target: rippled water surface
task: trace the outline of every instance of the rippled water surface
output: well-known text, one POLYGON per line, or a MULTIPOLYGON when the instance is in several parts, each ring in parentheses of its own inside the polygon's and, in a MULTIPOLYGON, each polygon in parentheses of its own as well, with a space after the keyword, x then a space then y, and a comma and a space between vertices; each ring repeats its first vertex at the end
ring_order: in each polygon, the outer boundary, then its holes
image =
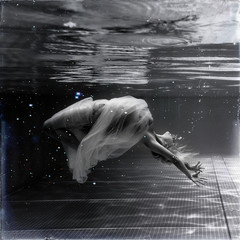
POLYGON ((238 25, 238 1, 135 1, 113 1, 105 0, 101 1, 88 0, 84 1, 41 1, 1 2, 1 37, 2 41, 1 50, 2 54, 1 61, 1 91, 24 91, 29 92, 46 91, 45 86, 49 86, 47 91, 62 93, 63 87, 66 94, 77 88, 86 88, 91 92, 95 88, 101 89, 103 85, 111 86, 112 92, 120 88, 123 94, 133 94, 137 91, 149 91, 149 95, 155 92, 163 94, 199 94, 216 93, 221 95, 238 94, 239 80, 239 61, 238 44, 239 40, 238 25))

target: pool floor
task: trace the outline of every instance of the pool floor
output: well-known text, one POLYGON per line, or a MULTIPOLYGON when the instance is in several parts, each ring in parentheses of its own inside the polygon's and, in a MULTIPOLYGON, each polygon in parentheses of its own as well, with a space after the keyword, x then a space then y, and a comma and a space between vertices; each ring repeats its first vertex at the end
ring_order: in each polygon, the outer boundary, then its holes
POLYGON ((101 163, 90 175, 88 181, 84 184, 79 184, 67 177, 55 181, 43 180, 12 195, 2 202, 5 214, 2 220, 2 239, 9 239, 240 239, 240 206, 239 202, 240 188, 240 159, 236 157, 229 157, 215 156, 198 158, 195 162, 201 161, 205 169, 203 174, 208 180, 205 186, 197 187, 173 166, 164 165, 155 160, 149 160, 150 156, 142 156, 141 160, 134 158, 118 161, 110 160, 101 163))

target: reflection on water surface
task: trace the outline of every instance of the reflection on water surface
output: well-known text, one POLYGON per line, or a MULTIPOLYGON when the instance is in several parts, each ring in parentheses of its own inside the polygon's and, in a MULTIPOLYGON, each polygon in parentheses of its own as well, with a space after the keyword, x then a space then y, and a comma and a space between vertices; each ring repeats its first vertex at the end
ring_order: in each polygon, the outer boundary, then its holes
POLYGON ((53 91, 57 88, 59 94, 65 88, 64 94, 79 85, 90 89, 103 85, 118 85, 124 95, 134 84, 134 90, 141 90, 143 86, 165 94, 205 94, 238 95, 239 69, 238 38, 238 1, 220 1, 216 2, 208 1, 155 1, 113 1, 105 0, 100 2, 88 0, 83 1, 26 2, 1 2, 1 17, 2 57, 1 64, 3 68, 1 81, 2 85, 1 89, 12 91, 46 91, 45 85, 49 86, 48 91, 53 91))

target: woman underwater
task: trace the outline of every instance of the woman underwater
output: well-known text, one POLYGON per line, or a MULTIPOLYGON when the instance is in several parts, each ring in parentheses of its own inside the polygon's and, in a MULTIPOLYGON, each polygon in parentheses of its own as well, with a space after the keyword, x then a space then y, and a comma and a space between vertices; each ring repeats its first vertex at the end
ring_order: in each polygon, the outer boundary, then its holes
POLYGON ((164 163, 173 164, 197 185, 204 184, 206 179, 198 176, 203 169, 199 161, 194 167, 185 161, 194 155, 190 153, 185 153, 175 145, 173 136, 168 132, 162 135, 156 134, 152 128, 153 119, 147 104, 144 100, 135 98, 131 96, 124 96, 126 97, 115 98, 108 100, 105 99, 93 101, 90 97, 82 100, 60 111, 44 122, 44 130, 52 137, 62 142, 65 151, 69 160, 69 167, 73 174, 73 178, 80 183, 84 183, 91 168, 97 165, 98 162, 110 158, 114 158, 118 157, 124 153, 137 143, 141 142, 150 149, 155 158, 160 158, 164 163))

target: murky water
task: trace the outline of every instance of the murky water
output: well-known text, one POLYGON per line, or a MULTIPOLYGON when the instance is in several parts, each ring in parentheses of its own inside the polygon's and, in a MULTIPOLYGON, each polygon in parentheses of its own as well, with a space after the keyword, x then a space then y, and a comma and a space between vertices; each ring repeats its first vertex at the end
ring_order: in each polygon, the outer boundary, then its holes
MULTIPOLYGON (((11 191, 39 178, 47 172, 50 180, 52 175, 66 172, 66 160, 61 147, 42 134, 42 123, 54 113, 83 98, 91 96, 95 99, 104 98, 108 99, 127 95, 131 95, 146 100, 153 115, 155 130, 160 133, 168 130, 181 136, 184 142, 201 155, 239 155, 239 97, 240 93, 239 32, 239 5, 238 1, 162 1, 153 0, 149 1, 138 0, 122 1, 113 0, 44 1, 1 2, 0 42, 0 80, 2 148, 6 162, 2 163, 2 168, 9 171, 7 191, 11 191)), ((133 156, 147 151, 138 146, 134 148, 133 156)), ((186 215, 186 224, 189 220, 191 216, 186 215)), ((147 194, 159 194, 153 191, 147 194)), ((210 199, 211 205, 215 201, 210 199)))

